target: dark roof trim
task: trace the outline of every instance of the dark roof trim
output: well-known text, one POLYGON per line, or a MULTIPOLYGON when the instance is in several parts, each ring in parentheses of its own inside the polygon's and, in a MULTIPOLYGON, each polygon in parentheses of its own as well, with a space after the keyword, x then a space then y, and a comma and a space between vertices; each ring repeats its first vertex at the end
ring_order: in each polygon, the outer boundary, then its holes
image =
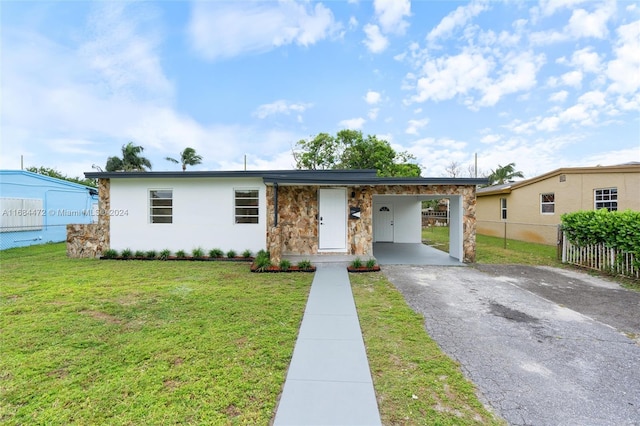
POLYGON ((392 177, 378 177, 375 170, 272 170, 270 171, 220 171, 158 172, 88 172, 84 174, 88 178, 199 178, 205 177, 218 178, 262 178, 265 184, 304 185, 478 185, 487 184, 487 178, 451 178, 447 177, 441 178, 436 177, 420 178, 392 177))

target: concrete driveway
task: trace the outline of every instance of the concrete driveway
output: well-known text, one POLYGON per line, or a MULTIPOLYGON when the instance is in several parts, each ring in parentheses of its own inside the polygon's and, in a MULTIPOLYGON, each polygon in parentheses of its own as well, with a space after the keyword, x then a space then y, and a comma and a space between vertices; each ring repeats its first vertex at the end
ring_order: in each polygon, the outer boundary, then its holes
POLYGON ((581 273, 552 268, 486 265, 473 268, 456 268, 440 266, 402 266, 390 265, 383 268, 385 274, 403 294, 409 305, 424 316, 427 331, 447 354, 459 362, 468 378, 476 384, 482 401, 511 425, 640 425, 640 293, 622 289, 616 284, 581 273))

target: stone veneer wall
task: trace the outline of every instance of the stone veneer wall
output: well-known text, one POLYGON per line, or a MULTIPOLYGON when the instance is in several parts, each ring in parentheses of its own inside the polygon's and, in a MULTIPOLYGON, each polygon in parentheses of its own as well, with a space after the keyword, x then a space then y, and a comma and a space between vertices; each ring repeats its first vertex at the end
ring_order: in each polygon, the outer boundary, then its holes
POLYGON ((110 217, 109 213, 110 207, 110 179, 98 179, 98 186, 99 199, 98 208, 98 223, 88 224, 73 224, 67 225, 67 256, 73 258, 93 258, 100 257, 110 246, 110 217))
MULTIPOLYGON (((348 200, 346 204, 350 207, 361 207, 361 219, 347 219, 348 254, 357 255, 373 255, 373 195, 461 195, 463 199, 463 242, 464 262, 475 262, 475 232, 476 227, 475 210, 475 185, 427 185, 423 186, 407 185, 381 185, 377 186, 347 187, 348 200)), ((317 224, 318 208, 318 186, 280 186, 278 190, 278 227, 274 227, 274 187, 268 186, 267 191, 267 247, 274 261, 278 262, 281 256, 290 254, 303 255, 318 255, 318 228, 317 224)))

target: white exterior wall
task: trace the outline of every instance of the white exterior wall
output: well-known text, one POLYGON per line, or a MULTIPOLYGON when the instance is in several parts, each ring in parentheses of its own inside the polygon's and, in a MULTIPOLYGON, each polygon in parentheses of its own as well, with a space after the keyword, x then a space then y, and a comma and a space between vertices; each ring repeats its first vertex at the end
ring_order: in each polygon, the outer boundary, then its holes
POLYGON ((464 214, 463 209, 463 201, 461 196, 450 196, 449 199, 450 216, 449 235, 449 255, 454 258, 458 259, 462 262, 464 258, 463 241, 464 236, 463 225, 463 218, 464 214))
POLYGON ((119 251, 128 248, 134 250, 184 250, 189 253, 198 246, 206 251, 218 247, 225 252, 232 249, 239 253, 248 249, 254 253, 266 247, 266 188, 261 178, 180 178, 176 179, 130 178, 122 179, 112 178, 110 190, 111 202, 111 210, 116 213, 127 211, 126 215, 112 215, 110 219, 110 247, 119 251), (234 189, 259 189, 259 224, 236 224, 234 217, 234 189), (150 189, 173 189, 173 224, 158 224, 150 223, 149 206, 149 193, 150 189))
POLYGON ((398 243, 421 243, 421 202, 414 196, 382 196, 376 195, 374 198, 374 203, 387 203, 393 205, 394 219, 394 238, 393 242, 398 243))

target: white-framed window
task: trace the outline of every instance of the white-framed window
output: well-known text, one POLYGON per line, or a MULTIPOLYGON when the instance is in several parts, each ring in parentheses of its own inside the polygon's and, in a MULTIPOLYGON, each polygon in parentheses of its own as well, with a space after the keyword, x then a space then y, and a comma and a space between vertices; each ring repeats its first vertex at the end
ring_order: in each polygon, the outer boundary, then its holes
POLYGON ((173 220, 173 189, 151 189, 149 192, 149 222, 153 224, 171 224, 173 220))
POLYGON ((507 219, 507 199, 505 198, 500 198, 500 211, 502 221, 507 219))
POLYGON ((555 214, 555 193, 545 193, 540 195, 540 206, 541 206, 540 210, 542 214, 555 214))
POLYGON ((0 232, 7 232, 26 231, 41 230, 43 227, 43 219, 47 212, 43 209, 43 199, 12 198, 0 198, 0 232))
POLYGON ((605 208, 610 211, 618 211, 618 195, 617 188, 606 188, 602 189, 594 189, 594 200, 595 204, 594 206, 596 210, 600 209, 605 208))
POLYGON ((236 224, 259 224, 259 190, 248 188, 246 189, 234 189, 234 218, 236 224))

